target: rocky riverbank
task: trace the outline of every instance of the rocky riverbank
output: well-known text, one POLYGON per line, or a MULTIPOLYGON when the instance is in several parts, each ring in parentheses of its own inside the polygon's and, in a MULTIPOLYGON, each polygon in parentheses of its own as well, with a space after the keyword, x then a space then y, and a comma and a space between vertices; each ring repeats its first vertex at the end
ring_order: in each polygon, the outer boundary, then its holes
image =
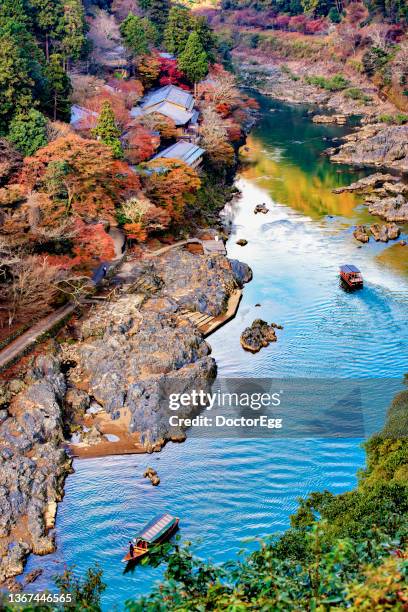
POLYGON ((23 379, 15 379, 2 386, 1 398, 0 455, 1 468, 0 475, 0 584, 22 572, 26 556, 31 552, 42 555, 52 552, 55 548, 55 534, 54 529, 57 504, 62 498, 64 481, 71 468, 71 461, 63 447, 63 401, 66 391, 65 378, 60 369, 60 360, 57 353, 38 357, 23 379))
POLYGON ((362 83, 350 83, 350 87, 357 86, 363 94, 361 99, 354 99, 345 95, 345 91, 328 91, 306 81, 309 76, 330 73, 332 77, 336 72, 335 67, 331 73, 326 63, 313 63, 313 71, 307 63, 299 61, 266 61, 261 64, 252 64, 243 56, 237 56, 237 63, 242 81, 246 86, 253 87, 263 94, 288 103, 297 104, 309 104, 324 108, 341 116, 347 116, 356 115, 368 118, 376 117, 382 114, 395 113, 395 107, 390 103, 380 98, 375 88, 362 83))
MULTIPOLYGON (((248 267, 236 261, 231 262, 223 256, 207 256, 180 249, 174 249, 156 258, 126 264, 119 275, 122 284, 118 298, 113 302, 98 306, 80 325, 77 331, 78 342, 63 346, 64 359, 72 365, 67 375, 70 393, 76 400, 70 403, 74 422, 81 423, 81 410, 79 404, 86 410, 92 402, 99 407, 98 415, 105 414, 137 437, 133 442, 149 452, 159 450, 168 440, 179 441, 185 439, 185 432, 168 424, 168 393, 180 393, 192 388, 207 388, 216 375, 216 363, 210 355, 210 348, 194 325, 184 313, 190 311, 215 316, 225 312, 231 293, 251 277, 248 267)), ((83 443, 80 432, 73 450, 78 450, 83 443)))
POLYGON ((363 125, 357 132, 347 135, 344 139, 345 143, 341 145, 336 153, 329 158, 334 162, 354 165, 371 166, 384 169, 391 169, 401 173, 408 173, 408 125, 398 126, 387 126, 380 123, 363 125))

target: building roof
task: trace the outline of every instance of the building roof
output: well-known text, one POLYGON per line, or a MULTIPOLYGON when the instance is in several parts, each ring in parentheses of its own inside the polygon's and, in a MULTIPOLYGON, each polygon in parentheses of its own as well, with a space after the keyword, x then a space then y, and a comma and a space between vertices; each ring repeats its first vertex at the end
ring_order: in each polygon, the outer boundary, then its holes
POLYGON ((99 113, 75 104, 71 106, 71 112, 70 123, 73 127, 80 122, 85 122, 86 120, 90 120, 99 116, 99 113))
POLYGON ((198 146, 192 143, 181 141, 179 141, 154 156, 153 159, 162 158, 175 159, 179 159, 188 165, 192 165, 203 155, 205 151, 198 146))
POLYGON ((355 266, 351 264, 346 264, 341 266, 340 267, 340 268, 342 272, 351 273, 360 273, 360 270, 355 266))
POLYGON ((166 102, 173 104, 182 108, 186 111, 191 111, 194 105, 195 100, 192 94, 174 85, 168 85, 159 89, 151 91, 143 98, 141 105, 143 109, 151 108, 149 107, 166 102))
POLYGON ((149 92, 142 100, 139 106, 135 106, 131 111, 131 116, 136 117, 142 115, 156 112, 168 117, 174 121, 177 126, 184 125, 196 117, 194 109, 195 100, 192 94, 174 85, 168 85, 159 89, 149 92))
POLYGON ((187 123, 193 118, 194 112, 186 111, 180 107, 168 102, 164 102, 157 105, 143 109, 143 114, 159 113, 168 117, 173 120, 176 126, 183 125, 187 123))

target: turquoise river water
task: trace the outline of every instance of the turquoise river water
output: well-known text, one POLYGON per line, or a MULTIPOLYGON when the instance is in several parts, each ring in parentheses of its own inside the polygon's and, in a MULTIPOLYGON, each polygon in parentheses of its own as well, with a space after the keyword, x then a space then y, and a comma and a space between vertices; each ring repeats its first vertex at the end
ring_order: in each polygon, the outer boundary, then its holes
MULTIPOLYGON (((251 134, 243 154, 251 161, 241 172, 236 182, 243 195, 225 210, 225 220, 232 225, 227 254, 245 261, 253 268, 254 280, 246 286, 237 317, 209 338, 221 377, 279 377, 400 378, 408 369, 408 247, 371 243, 360 248, 351 235, 354 223, 371 221, 366 209, 353 194, 332 195, 331 188, 355 180, 361 173, 333 165, 319 153, 343 133, 345 128, 313 125, 305 107, 292 107, 261 97, 261 120, 251 134), (239 336, 244 327, 257 317, 285 324, 277 342, 253 355, 241 350, 239 336), (353 294, 345 293, 338 284, 338 264, 354 263, 364 271, 365 289, 353 294), (271 211, 267 215, 253 214, 255 204, 265 202, 271 211), (243 248, 235 244, 238 238, 246 238, 249 244, 243 248)), ((257 543, 242 543, 249 536, 260 536, 284 530, 297 506, 297 498, 315 490, 328 489, 336 494, 354 487, 357 469, 365 464, 360 438, 292 439, 234 439, 189 439, 182 445, 169 444, 161 453, 148 456, 127 456, 75 461, 75 473, 67 479, 65 497, 57 513, 57 553, 41 558, 31 557, 26 568, 43 567, 44 574, 34 585, 39 589, 51 587, 53 575, 62 570, 65 564, 74 565, 80 574, 97 560, 103 570, 108 587, 102 599, 105 610, 121 609, 125 600, 149 591, 162 574, 163 568, 138 567, 133 573, 124 574, 120 559, 129 537, 151 517, 166 510, 181 517, 181 538, 193 541, 196 553, 219 562, 233 558, 241 548, 252 549, 257 543), (162 482, 155 489, 141 477, 147 464, 157 468, 162 482)), ((381 423, 393 389, 386 383, 378 400, 377 425, 381 423)))

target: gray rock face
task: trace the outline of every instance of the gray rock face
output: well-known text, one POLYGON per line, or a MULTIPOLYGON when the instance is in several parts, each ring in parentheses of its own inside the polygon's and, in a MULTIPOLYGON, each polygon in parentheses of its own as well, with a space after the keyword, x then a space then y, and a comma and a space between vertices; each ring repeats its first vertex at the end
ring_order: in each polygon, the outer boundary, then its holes
POLYGON ((393 175, 380 173, 374 173, 355 182, 348 186, 334 189, 333 193, 341 193, 347 191, 360 193, 365 195, 365 202, 369 207, 369 212, 391 222, 406 222, 408 219, 408 184, 403 181, 398 177, 393 175))
MULTIPOLYGON (((146 450, 157 450, 168 440, 181 440, 185 438, 184 432, 169 425, 168 397, 170 393, 180 393, 194 388, 207 389, 216 374, 215 362, 209 355, 210 349, 194 325, 181 312, 187 309, 215 316, 225 312, 230 294, 252 276, 249 267, 237 261, 230 262, 223 256, 203 256, 175 250, 150 260, 136 263, 129 274, 131 287, 138 287, 137 279, 143 277, 151 288, 153 284, 149 279, 156 279, 153 295, 140 297, 140 294, 125 294, 113 303, 102 304, 82 325, 82 342, 67 348, 66 357, 78 365, 69 372, 69 382, 71 386, 79 385, 109 413, 112 419, 119 419, 125 410, 130 416, 130 432, 140 432, 140 439, 146 450)), ((184 417, 190 413, 186 409, 184 417)))
POLYGON ((368 209, 371 214, 377 215, 386 220, 392 222, 398 222, 403 223, 408 221, 408 201, 401 194, 395 197, 387 197, 383 199, 376 199, 368 204, 368 209))
POLYGON ((51 356, 41 356, 36 359, 34 367, 27 379, 29 382, 23 391, 12 398, 8 411, 8 418, 4 420, 0 427, 0 582, 23 571, 24 560, 28 553, 44 554, 54 550, 53 518, 56 510, 56 502, 61 499, 63 482, 70 467, 70 461, 60 446, 63 439, 61 412, 60 404, 65 392, 64 376, 60 373, 58 358, 51 356), (21 538, 23 532, 25 543, 14 543, 21 538))
POLYGON ((241 262, 238 260, 230 260, 231 269, 234 277, 239 286, 242 287, 246 283, 250 282, 252 279, 252 271, 250 267, 245 263, 241 262))
POLYGON ((408 126, 384 126, 383 124, 365 125, 357 132, 345 137, 345 143, 340 146, 338 153, 331 157, 331 160, 340 163, 392 168, 401 172, 408 172, 408 126))

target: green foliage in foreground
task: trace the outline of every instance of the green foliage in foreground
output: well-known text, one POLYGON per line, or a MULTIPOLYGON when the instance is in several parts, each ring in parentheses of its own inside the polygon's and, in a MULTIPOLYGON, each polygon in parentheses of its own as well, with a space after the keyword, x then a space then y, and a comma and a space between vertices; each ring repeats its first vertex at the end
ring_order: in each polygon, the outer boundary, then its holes
POLYGON ((408 439, 400 436, 408 431, 408 389, 396 397, 389 411, 387 423, 382 433, 374 437, 366 444, 367 468, 360 474, 357 489, 336 496, 327 491, 312 494, 301 502, 297 512, 292 518, 292 527, 282 535, 262 541, 260 549, 239 560, 219 566, 203 561, 192 554, 189 545, 175 547, 172 553, 166 553, 168 564, 163 583, 149 596, 134 602, 126 602, 129 612, 141 612, 225 610, 229 612, 260 611, 314 610, 320 612, 328 610, 402 611, 408 600, 408 559, 406 555, 408 532, 408 439))
POLYGON ((74 612, 101 612, 101 595, 106 589, 106 585, 102 579, 102 571, 97 564, 93 568, 89 568, 84 578, 78 578, 74 572, 74 568, 66 569, 63 574, 55 578, 55 582, 59 590, 60 595, 70 595, 70 603, 60 604, 28 604, 20 605, 16 604, 10 605, 7 602, 7 597, 3 596, 3 602, 0 601, 0 608, 6 612, 15 612, 19 611, 30 612, 61 612, 67 610, 74 612))
POLYGON ((308 84, 315 85, 329 91, 333 92, 342 90, 349 86, 349 82, 342 74, 337 74, 332 77, 328 78, 321 76, 309 76, 305 77, 305 80, 308 84))
POLYGON ((21 152, 24 156, 31 156, 40 148, 47 144, 47 121, 44 115, 35 109, 30 109, 28 113, 16 115, 11 121, 9 133, 7 137, 9 141, 13 143, 17 150, 21 152))

